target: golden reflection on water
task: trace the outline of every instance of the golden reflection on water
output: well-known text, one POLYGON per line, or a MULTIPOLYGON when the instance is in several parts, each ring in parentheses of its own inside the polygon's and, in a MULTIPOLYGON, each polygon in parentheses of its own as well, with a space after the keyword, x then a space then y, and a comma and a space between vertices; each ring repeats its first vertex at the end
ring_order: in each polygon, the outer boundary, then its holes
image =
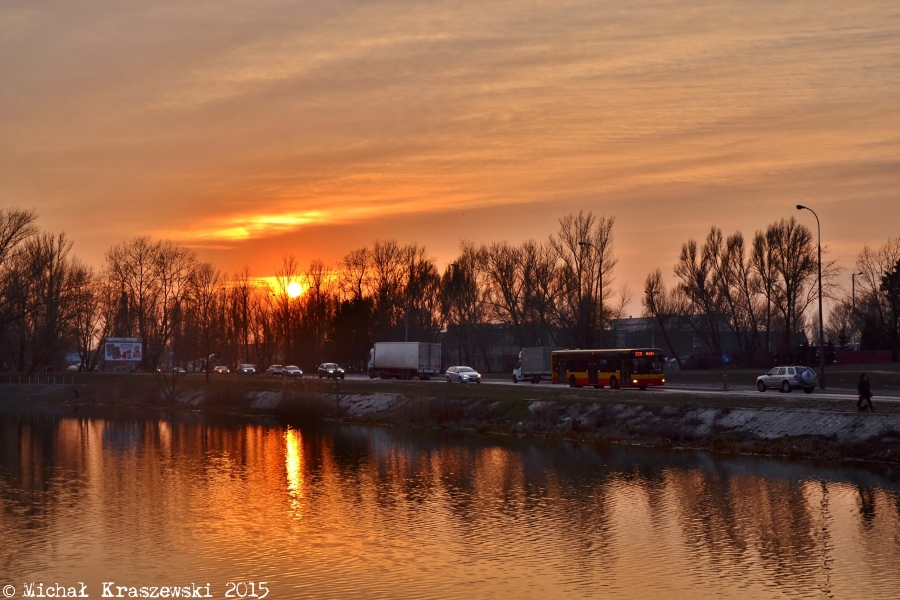
POLYGON ((291 511, 296 518, 302 518, 303 500, 303 456, 302 435, 300 431, 289 426, 285 430, 285 465, 287 477, 287 488, 291 501, 291 511))
POLYGON ((665 454, 634 450, 447 437, 395 429, 348 427, 309 429, 257 423, 220 423, 191 414, 167 420, 0 418, 0 574, 20 579, 135 580, 196 577, 220 583, 237 576, 269 581, 279 597, 595 597, 695 598, 701 595, 766 599, 774 595, 878 597, 900 585, 900 498, 892 481, 862 471, 823 469, 766 461, 724 459, 687 453, 665 454))

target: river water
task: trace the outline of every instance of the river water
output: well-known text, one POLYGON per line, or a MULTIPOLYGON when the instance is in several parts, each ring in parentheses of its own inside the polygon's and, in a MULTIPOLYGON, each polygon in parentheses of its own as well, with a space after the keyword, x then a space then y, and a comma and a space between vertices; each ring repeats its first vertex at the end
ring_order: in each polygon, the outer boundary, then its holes
POLYGON ((82 581, 91 597, 101 597, 104 582, 126 587, 210 585, 201 592, 213 596, 287 598, 774 598, 778 597, 897 598, 900 591, 900 484, 891 472, 677 452, 333 424, 291 426, 272 420, 226 419, 200 415, 91 410, 76 417, 7 409, 0 417, 0 590, 20 598, 29 584, 73 586, 82 581))

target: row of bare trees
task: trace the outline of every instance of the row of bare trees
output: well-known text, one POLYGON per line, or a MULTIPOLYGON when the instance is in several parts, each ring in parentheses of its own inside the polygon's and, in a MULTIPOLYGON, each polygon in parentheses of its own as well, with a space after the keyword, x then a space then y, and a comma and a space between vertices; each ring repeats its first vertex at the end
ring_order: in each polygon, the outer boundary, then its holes
POLYGON ((863 350, 874 350, 891 351, 891 359, 896 362, 900 351, 900 237, 890 239, 881 246, 874 248, 866 245, 857 258, 852 276, 854 283, 850 291, 838 296, 830 314, 826 328, 826 335, 838 349, 858 347, 863 350))
MULTIPOLYGON (((683 246, 673 270, 677 284, 666 287, 662 271, 658 269, 647 277, 642 300, 645 315, 654 318, 672 355, 678 356, 673 339, 675 332, 688 330, 710 352, 717 356, 729 350, 737 364, 762 365, 770 363, 774 354, 781 360, 798 359, 805 339, 816 345, 818 338, 816 322, 809 314, 818 297, 818 264, 816 243, 810 230, 792 218, 772 223, 763 231, 757 231, 749 244, 740 231, 726 237, 718 227, 712 227, 702 244, 690 238, 683 246)), ((877 250, 865 247, 855 265, 861 276, 858 304, 836 283, 840 270, 834 261, 825 261, 822 266, 823 293, 834 306, 826 335, 829 345, 847 347, 864 324, 871 336, 858 346, 864 349, 880 349, 886 346, 896 347, 898 335, 898 298, 890 273, 900 259, 900 241, 894 240, 877 250)))
POLYGON ((91 271, 71 255, 72 243, 64 234, 54 235, 39 231, 35 225, 35 212, 16 209, 0 209, 0 348, 6 368, 30 372, 52 363, 64 354, 70 341, 66 334, 85 302, 85 297, 90 287, 91 271))
POLYGON ((289 254, 269 280, 253 279, 247 269, 230 276, 197 258, 195 251, 170 241, 138 237, 116 244, 106 252, 104 263, 95 271, 71 256, 72 243, 62 234, 55 236, 37 231, 34 212, 11 209, 0 212, 0 264, 3 288, 0 292, 0 336, 4 368, 28 372, 64 366, 66 353, 77 352, 83 369, 94 370, 103 366, 103 340, 108 337, 138 337, 143 341, 142 370, 180 365, 204 368, 214 361, 232 365, 242 362, 266 365, 276 361, 310 366, 331 358, 362 368, 370 345, 377 340, 429 341, 447 327, 455 328, 464 356, 471 361, 486 352, 499 325, 520 345, 556 344, 586 347, 604 343, 603 333, 629 300, 626 288, 613 301, 613 219, 583 212, 560 218, 558 232, 542 242, 475 244, 463 241, 458 258, 442 272, 423 246, 382 239, 348 253, 334 267, 315 260, 304 270, 289 254), (303 293, 292 293, 297 283, 303 293))
MULTIPOLYGON (((247 268, 230 276, 198 258, 194 251, 171 241, 137 237, 110 247, 100 268, 87 267, 71 255, 72 243, 65 236, 38 231, 33 212, 0 209, 0 355, 4 369, 27 372, 64 366, 66 353, 77 352, 84 370, 102 368, 102 341, 107 337, 140 337, 144 344, 141 369, 180 365, 202 368, 214 363, 295 363, 307 368, 329 359, 362 369, 373 341, 433 341, 444 328, 454 332, 464 361, 484 364, 499 329, 517 346, 603 347, 614 343, 609 323, 622 315, 631 295, 625 286, 615 288, 614 218, 583 211, 561 217, 557 231, 542 241, 475 243, 462 241, 458 257, 442 271, 423 246, 384 240, 350 251, 335 266, 313 261, 304 269, 288 254, 270 279, 254 279, 247 268)), ((660 269, 648 276, 642 298, 646 315, 655 319, 671 349, 674 332, 687 330, 713 353, 736 348, 736 362, 765 362, 773 352, 789 354, 806 328, 817 292, 817 265, 814 240, 807 228, 792 219, 774 222, 747 242, 739 231, 727 237, 714 226, 701 244, 692 239, 684 244, 673 271, 676 285, 668 287, 660 269)), ((836 306, 829 319, 831 336, 896 351, 900 313, 900 238, 877 249, 865 248, 857 261, 859 284, 854 304, 834 282, 839 269, 832 261, 824 265, 824 287, 836 306)))

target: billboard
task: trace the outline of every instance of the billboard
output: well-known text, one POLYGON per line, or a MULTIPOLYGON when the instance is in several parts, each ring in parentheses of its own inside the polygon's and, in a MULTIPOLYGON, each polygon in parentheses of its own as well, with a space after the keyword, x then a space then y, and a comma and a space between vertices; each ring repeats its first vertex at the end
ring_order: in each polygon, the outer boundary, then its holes
POLYGON ((142 360, 142 341, 138 338, 106 338, 104 358, 106 362, 125 361, 138 361, 142 360))

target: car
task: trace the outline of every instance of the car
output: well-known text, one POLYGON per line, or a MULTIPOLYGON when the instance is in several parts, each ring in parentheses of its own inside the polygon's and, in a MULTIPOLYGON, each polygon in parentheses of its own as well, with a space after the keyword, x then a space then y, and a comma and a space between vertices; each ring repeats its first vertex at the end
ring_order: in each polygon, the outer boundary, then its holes
POLYGON ((266 371, 266 375, 273 375, 278 376, 282 375, 284 367, 281 365, 270 365, 266 371))
POLYGON ((66 369, 71 372, 76 372, 80 370, 80 368, 78 364, 72 364, 74 365, 69 365, 66 369))
POLYGON ((227 366, 221 365, 215 366, 212 372, 218 374, 226 374, 230 373, 230 371, 227 366))
POLYGON ((302 370, 295 365, 284 366, 282 373, 285 377, 297 377, 302 378, 303 374, 302 370))
POLYGON ((249 364, 240 364, 236 371, 239 374, 255 374, 257 371, 255 365, 249 364))
POLYGON ((316 370, 319 378, 331 378, 338 379, 336 378, 345 379, 345 374, 344 369, 340 368, 338 364, 334 363, 321 363, 316 370))
POLYGON ((472 382, 481 383, 481 374, 470 367, 466 366, 453 366, 448 368, 445 373, 446 379, 448 383, 454 382, 465 383, 472 382))
POLYGON ((174 367, 172 370, 173 373, 180 374, 184 374, 187 372, 181 367, 174 367))
POLYGON ((777 389, 783 393, 789 393, 795 389, 801 389, 808 394, 812 393, 816 386, 818 379, 815 371, 807 366, 779 366, 775 367, 765 374, 757 377, 757 389, 761 392, 771 389, 777 389))

